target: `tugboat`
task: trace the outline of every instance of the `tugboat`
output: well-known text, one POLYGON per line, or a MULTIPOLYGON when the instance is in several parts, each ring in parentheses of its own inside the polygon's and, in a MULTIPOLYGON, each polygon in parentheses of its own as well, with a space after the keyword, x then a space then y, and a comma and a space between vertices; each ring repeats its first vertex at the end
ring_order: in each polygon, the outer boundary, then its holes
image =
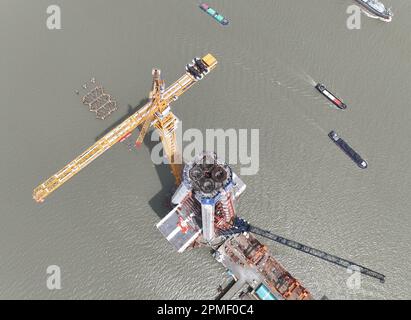
POLYGON ((224 26, 229 24, 229 22, 225 17, 220 14, 214 9, 210 7, 211 6, 206 3, 202 3, 199 5, 200 9, 201 9, 209 15, 211 16, 217 21, 224 26))
POLYGON ((362 169, 364 169, 368 167, 368 165, 366 161, 357 153, 342 139, 333 131, 331 131, 328 135, 345 153, 362 169))
POLYGON ((380 2, 377 0, 354 0, 358 3, 363 7, 364 7, 367 12, 386 22, 390 22, 392 20, 393 14, 391 10, 392 9, 389 9, 385 8, 384 4, 380 2))
POLYGON ((327 89, 325 85, 319 83, 314 87, 321 93, 336 106, 340 109, 345 110, 347 107, 347 105, 341 101, 342 100, 338 98, 329 91, 327 89))

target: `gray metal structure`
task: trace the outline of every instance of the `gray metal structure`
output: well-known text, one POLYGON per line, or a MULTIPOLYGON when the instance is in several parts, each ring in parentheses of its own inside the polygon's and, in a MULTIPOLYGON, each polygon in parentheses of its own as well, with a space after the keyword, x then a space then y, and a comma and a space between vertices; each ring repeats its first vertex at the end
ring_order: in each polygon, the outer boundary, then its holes
POLYGON ((385 275, 372 270, 368 268, 353 262, 325 252, 300 243, 277 235, 271 232, 251 225, 246 221, 240 218, 236 218, 234 228, 226 232, 226 235, 245 232, 250 232, 261 236, 289 247, 311 255, 326 261, 337 265, 345 268, 349 268, 355 271, 357 270, 363 274, 380 280, 383 284, 385 281, 385 275))

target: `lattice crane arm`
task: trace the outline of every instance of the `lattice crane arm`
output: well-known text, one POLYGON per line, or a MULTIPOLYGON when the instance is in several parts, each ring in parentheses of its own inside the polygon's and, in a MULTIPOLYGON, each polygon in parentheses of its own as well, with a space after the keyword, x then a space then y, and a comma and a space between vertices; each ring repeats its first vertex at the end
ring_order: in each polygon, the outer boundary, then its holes
POLYGON ((147 115, 145 118, 143 125, 141 129, 137 140, 135 144, 139 148, 143 142, 144 138, 150 127, 153 120, 154 115, 157 111, 158 107, 157 105, 157 101, 153 101, 153 102, 147 113, 147 115))
POLYGON ((355 268, 360 272, 365 275, 378 279, 383 283, 385 282, 385 275, 372 270, 356 263, 334 255, 332 255, 321 250, 317 249, 311 247, 292 240, 287 239, 283 237, 276 235, 269 231, 258 228, 259 227, 250 226, 249 232, 262 236, 271 240, 316 257, 339 266, 356 271, 355 268))
POLYGON ((287 239, 283 237, 277 235, 269 231, 251 225, 243 219, 237 217, 235 220, 234 227, 231 229, 222 233, 224 235, 228 235, 245 232, 250 232, 261 236, 281 244, 285 245, 289 247, 311 255, 326 261, 337 265, 346 268, 351 268, 356 267, 358 271, 365 275, 378 279, 383 283, 385 282, 385 275, 372 270, 368 268, 353 262, 325 252, 311 247, 295 241, 287 239))
POLYGON ((118 142, 129 133, 136 129, 140 123, 144 120, 145 114, 150 106, 150 104, 145 104, 141 109, 103 137, 63 168, 40 185, 33 190, 33 199, 38 202, 43 202, 46 197, 71 178, 93 161, 118 142))
MULTIPOLYGON (((37 187, 33 192, 33 199, 38 202, 43 202, 45 198, 84 168, 103 153, 125 137, 145 121, 151 108, 152 104, 148 103, 135 113, 99 140, 66 166, 37 187)), ((197 80, 188 70, 184 75, 166 89, 161 95, 161 99, 158 104, 158 110, 161 112, 172 102, 194 85, 197 80)), ((207 71, 210 71, 216 67, 218 61, 210 54, 208 54, 201 59, 207 68, 207 71)))

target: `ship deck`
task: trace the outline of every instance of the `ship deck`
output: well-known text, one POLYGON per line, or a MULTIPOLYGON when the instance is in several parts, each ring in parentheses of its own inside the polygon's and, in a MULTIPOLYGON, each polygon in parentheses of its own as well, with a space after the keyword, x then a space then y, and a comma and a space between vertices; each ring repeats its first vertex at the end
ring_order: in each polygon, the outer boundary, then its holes
POLYGON ((313 299, 310 293, 309 293, 274 259, 260 242, 250 234, 240 234, 229 239, 216 250, 216 259, 226 267, 232 274, 237 282, 220 297, 222 300, 259 298, 256 292, 261 285, 265 286, 276 300, 308 300, 313 299))

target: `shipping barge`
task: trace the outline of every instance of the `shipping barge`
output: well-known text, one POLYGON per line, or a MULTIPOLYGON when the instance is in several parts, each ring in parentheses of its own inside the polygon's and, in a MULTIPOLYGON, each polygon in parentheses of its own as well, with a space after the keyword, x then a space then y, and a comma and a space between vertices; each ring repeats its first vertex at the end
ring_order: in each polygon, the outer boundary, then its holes
POLYGON ((358 3, 369 13, 386 22, 390 22, 392 20, 393 14, 391 10, 392 9, 389 9, 385 8, 384 4, 380 2, 377 0, 354 0, 358 3))
POLYGON ((279 263, 268 250, 267 246, 262 243, 249 233, 242 233, 234 236, 223 243, 214 253, 214 258, 224 266, 234 281, 230 282, 226 288, 222 288, 221 293, 217 298, 223 300, 312 300, 314 299, 310 292, 279 263))
POLYGON ((368 165, 366 161, 356 152, 342 139, 333 131, 331 131, 328 135, 349 157, 362 169, 364 169, 368 167, 368 165))
POLYGON ((344 110, 348 107, 347 106, 346 104, 342 102, 342 100, 338 98, 333 94, 329 91, 327 89, 325 85, 319 83, 314 87, 321 93, 330 101, 336 106, 340 109, 344 110))
POLYGON ((201 3, 199 6, 202 10, 212 17, 221 24, 224 25, 224 26, 229 24, 229 22, 225 17, 220 14, 206 3, 201 3))

